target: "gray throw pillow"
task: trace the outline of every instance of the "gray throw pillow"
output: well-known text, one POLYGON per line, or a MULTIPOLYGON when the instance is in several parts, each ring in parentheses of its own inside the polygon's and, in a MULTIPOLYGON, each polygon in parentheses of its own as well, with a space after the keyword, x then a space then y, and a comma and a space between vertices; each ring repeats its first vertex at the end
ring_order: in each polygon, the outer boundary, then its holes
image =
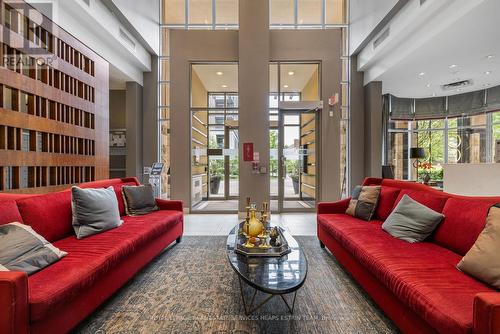
POLYGON ((22 271, 30 275, 55 262, 68 254, 56 248, 41 236, 34 231, 31 227, 17 222, 14 222, 0 226, 0 271, 22 271))
POLYGON ((99 233, 120 226, 123 222, 120 217, 117 198, 113 187, 109 187, 105 189, 96 189, 92 188, 84 189, 74 186, 72 189, 72 224, 78 239, 99 233))
POLYGON ((159 210, 155 200, 152 186, 148 184, 149 185, 133 186, 123 186, 121 190, 124 201, 125 207, 125 213, 130 216, 143 215, 155 211, 159 210))
POLYGON ((415 201, 407 195, 404 195, 395 208, 383 224, 382 228, 394 237, 411 243, 424 241, 432 233, 445 216, 415 201))

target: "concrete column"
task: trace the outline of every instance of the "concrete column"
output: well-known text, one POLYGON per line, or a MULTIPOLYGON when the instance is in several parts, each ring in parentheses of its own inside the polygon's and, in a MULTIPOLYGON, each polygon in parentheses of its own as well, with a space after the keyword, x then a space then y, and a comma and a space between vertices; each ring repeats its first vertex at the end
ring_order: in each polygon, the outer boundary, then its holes
POLYGON ((351 189, 357 185, 361 184, 365 176, 365 112, 364 79, 363 72, 357 72, 357 56, 353 56, 351 59, 351 97, 350 114, 351 120, 350 129, 351 133, 350 148, 350 164, 351 168, 350 175, 350 183, 351 189))
POLYGON ((259 152, 261 165, 269 169, 269 118, 268 109, 270 48, 269 25, 269 0, 240 0, 239 5, 239 119, 240 157, 239 212, 245 211, 245 197, 250 196, 254 202, 259 204, 264 201, 269 202, 270 183, 269 174, 253 174, 251 163, 243 161, 242 152, 243 143, 250 142, 254 144, 254 152, 259 152))
POLYGON ((136 176, 142 182, 143 171, 142 170, 142 154, 143 132, 142 126, 143 122, 143 115, 142 111, 143 105, 143 90, 142 86, 135 82, 126 82, 126 120, 127 142, 126 147, 127 151, 126 168, 127 176, 136 176))
MULTIPOLYGON (((143 166, 150 166, 157 161, 158 153, 158 118, 157 110, 158 92, 158 71, 154 70, 150 72, 144 73, 143 107, 142 120, 143 137, 142 150, 143 151, 142 162, 143 166)), ((152 69, 158 68, 158 56, 152 56, 151 63, 152 69)), ((148 180, 144 178, 144 182, 148 182, 148 180)), ((170 166, 166 166, 164 168, 166 169, 170 166)))
POLYGON ((382 135, 383 137, 382 118, 383 101, 382 98, 382 82, 378 81, 374 81, 366 85, 364 89, 365 113, 365 176, 370 177, 382 177, 382 135))

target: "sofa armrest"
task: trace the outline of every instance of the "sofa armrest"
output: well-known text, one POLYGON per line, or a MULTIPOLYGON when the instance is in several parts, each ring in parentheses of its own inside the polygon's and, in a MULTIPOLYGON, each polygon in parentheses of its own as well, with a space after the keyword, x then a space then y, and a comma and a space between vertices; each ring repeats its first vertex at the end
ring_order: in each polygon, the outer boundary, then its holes
POLYGON ((473 333, 478 334, 500 334, 500 292, 484 292, 476 295, 474 299, 473 318, 473 333))
POLYGON ((20 333, 28 333, 29 319, 28 314, 29 310, 28 301, 28 282, 26 273, 22 272, 8 271, 0 271, 0 332, 9 334, 20 333))
POLYGON ((340 201, 334 202, 327 202, 319 203, 317 207, 317 214, 336 214, 345 213, 348 207, 351 198, 347 198, 340 201))
POLYGON ((183 212, 183 202, 181 201, 168 200, 158 199, 157 197, 156 202, 160 210, 167 210, 178 211, 183 212))

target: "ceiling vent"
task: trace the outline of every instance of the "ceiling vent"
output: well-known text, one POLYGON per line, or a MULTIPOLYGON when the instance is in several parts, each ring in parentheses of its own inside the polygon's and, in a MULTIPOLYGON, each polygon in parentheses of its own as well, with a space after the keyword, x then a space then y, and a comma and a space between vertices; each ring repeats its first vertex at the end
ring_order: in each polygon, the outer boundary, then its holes
POLYGON ((133 39, 121 28, 120 27, 119 32, 120 36, 124 42, 128 45, 133 49, 137 48, 136 47, 136 45, 133 39))
POLYGON ((373 49, 375 49, 385 40, 389 37, 390 33, 390 27, 388 27, 374 40, 373 45, 373 49))
POLYGON ((466 87, 470 86, 473 84, 472 80, 462 80, 464 81, 460 81, 447 84, 443 85, 442 88, 443 90, 448 91, 466 87))

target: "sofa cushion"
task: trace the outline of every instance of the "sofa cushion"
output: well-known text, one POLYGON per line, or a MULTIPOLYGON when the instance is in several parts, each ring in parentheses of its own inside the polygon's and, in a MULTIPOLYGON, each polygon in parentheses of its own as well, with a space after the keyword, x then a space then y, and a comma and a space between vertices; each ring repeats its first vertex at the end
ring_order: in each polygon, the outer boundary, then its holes
POLYGON ((498 199, 488 199, 480 200, 456 198, 451 198, 447 201, 443 211, 445 218, 434 234, 433 239, 434 242, 455 252, 463 256, 467 253, 474 243, 481 232, 484 228, 489 208, 493 205, 498 202, 498 199))
POLYGON ((71 223, 72 216, 71 209, 71 191, 67 191, 52 193, 18 200, 17 204, 25 225, 30 225, 36 232, 44 237, 47 241, 52 242, 65 238, 73 234, 73 229, 71 223))
POLYGON ((414 200, 422 204, 435 211, 440 213, 442 212, 448 197, 444 195, 441 195, 426 191, 415 190, 411 189, 402 189, 399 194, 394 204, 393 210, 404 195, 408 195, 410 197, 414 200))
POLYGON ((130 216, 142 215, 147 214, 151 212, 159 210, 155 200, 153 187, 149 184, 145 185, 137 186, 122 186, 122 195, 125 205, 125 213, 130 216))
POLYGON ((375 219, 381 220, 383 221, 387 219, 395 205, 396 200, 401 190, 398 188, 387 186, 382 186, 381 191, 379 196, 377 208, 375 214, 375 219))
POLYGON ((103 188, 91 188, 83 189, 75 186, 71 188, 72 196, 72 224, 78 239, 80 239, 118 227, 124 222, 120 218, 116 194, 113 187, 103 188))
POLYGON ((490 208, 486 221, 486 225, 473 246, 461 260, 457 267, 464 272, 478 279, 491 285, 500 290, 500 205, 490 208))
POLYGON ((122 261, 127 261, 128 255, 169 230, 178 223, 182 222, 183 217, 181 212, 162 210, 144 216, 132 217, 124 217, 124 223, 120 228, 111 230, 79 240, 72 236, 56 242, 55 246, 69 254, 56 263, 29 277, 29 302, 32 322, 42 319, 56 307, 62 305, 80 294, 82 290, 91 289, 93 283, 109 272, 122 261))
POLYGON ((136 186, 137 184, 133 182, 126 182, 126 183, 115 185, 113 185, 114 190, 117 197, 120 216, 122 216, 126 214, 125 211, 125 205, 121 190, 123 186, 136 186))
POLYGON ((0 225, 6 224, 14 222, 18 222, 23 223, 23 222, 22 218, 18 209, 17 203, 13 200, 8 200, 4 201, 0 201, 0 225))
POLYGON ((34 231, 29 225, 22 224, 18 222, 14 222, 0 226, 0 271, 21 271, 30 275, 50 265, 66 255, 66 253, 59 250, 34 231))
POLYGON ((434 230, 444 217, 443 215, 417 202, 405 194, 394 210, 389 216, 382 226, 383 229, 396 238, 412 243, 421 242, 431 235, 434 230))
POLYGON ((407 305, 439 332, 448 333, 470 333, 472 329, 473 311, 473 301, 476 294, 480 292, 493 292, 491 288, 457 270, 455 266, 460 260, 460 256, 435 244, 426 242, 412 244, 393 238, 382 230, 380 221, 374 221, 367 223, 346 215, 335 214, 329 215, 318 215, 318 224, 340 243, 365 267, 371 272, 403 302, 407 305))
POLYGON ((346 213, 352 216, 368 221, 370 221, 374 215, 378 200, 381 186, 356 186, 353 191, 351 199, 347 209, 346 208, 346 213))

